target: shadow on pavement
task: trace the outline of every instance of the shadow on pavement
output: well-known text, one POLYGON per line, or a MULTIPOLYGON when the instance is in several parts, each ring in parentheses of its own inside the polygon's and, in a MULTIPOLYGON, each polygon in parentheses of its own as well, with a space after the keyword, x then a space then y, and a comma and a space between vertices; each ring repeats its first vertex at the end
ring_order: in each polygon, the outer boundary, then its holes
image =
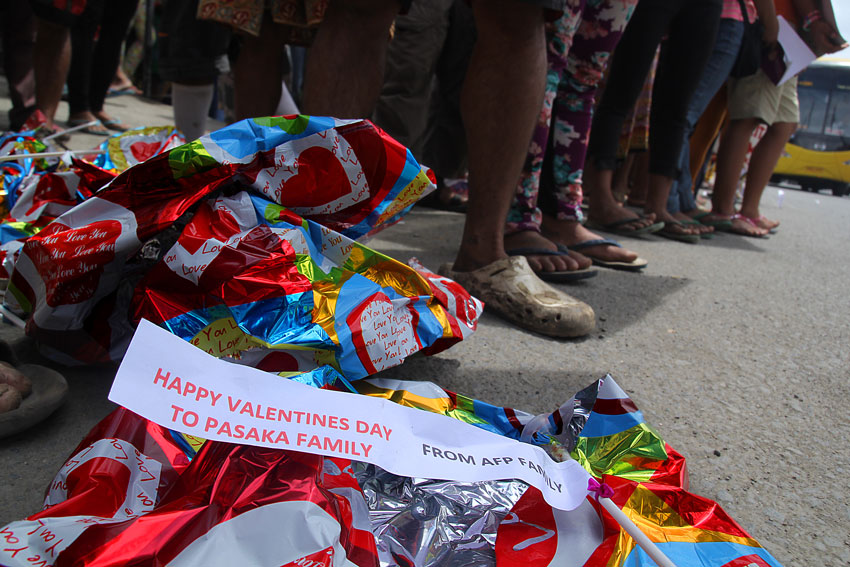
POLYGON ((758 238, 745 236, 736 234, 719 232, 713 239, 700 241, 699 246, 709 246, 715 248, 726 248, 734 250, 757 252, 767 252, 763 245, 767 243, 774 235, 769 235, 768 238, 758 238))
POLYGON ((669 295, 683 291, 690 282, 687 278, 660 276, 604 269, 600 268, 597 276, 588 280, 580 285, 559 286, 562 290, 592 306, 597 316, 597 331, 590 337, 619 332, 640 321, 650 312, 660 307, 669 295))
POLYGON ((455 257, 462 233, 465 216, 457 213, 437 211, 421 207, 415 207, 405 220, 386 229, 364 244, 397 260, 405 263, 412 257, 416 257, 428 270, 437 271, 441 263, 452 261, 455 257))

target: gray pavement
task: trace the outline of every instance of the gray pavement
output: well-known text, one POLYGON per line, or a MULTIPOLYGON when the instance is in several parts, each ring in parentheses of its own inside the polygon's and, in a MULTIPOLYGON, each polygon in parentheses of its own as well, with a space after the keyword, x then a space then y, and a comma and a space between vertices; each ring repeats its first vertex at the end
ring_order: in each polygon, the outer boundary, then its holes
MULTIPOLYGON (((482 317, 477 334, 436 357, 414 359, 385 373, 398 378, 432 380, 444 387, 489 402, 535 412, 550 411, 575 392, 610 372, 665 440, 688 459, 692 492, 716 501, 785 565, 847 566, 850 562, 850 481, 850 421, 845 403, 850 395, 850 255, 850 199, 803 192, 769 187, 763 199, 763 213, 782 222, 779 232, 765 241, 723 234, 694 246, 654 237, 619 239, 650 261, 643 275, 601 269, 598 277, 562 288, 595 308, 599 330, 583 340, 558 341, 516 329, 487 313, 482 317)), ((63 461, 91 427, 114 407, 106 399, 115 367, 101 368, 61 368, 72 388, 67 403, 40 425, 0 443, 0 526, 39 510, 45 488, 63 461)), ((452 258, 461 234, 463 216, 421 208, 368 244, 402 261, 414 256, 433 269, 452 258)), ((127 96, 108 101, 108 109, 134 125, 160 125, 170 122, 170 108, 127 96)), ((14 328, 4 327, 3 336, 14 342, 23 359, 48 364, 14 328)), ((73 147, 93 147, 100 139, 75 135, 73 147)))

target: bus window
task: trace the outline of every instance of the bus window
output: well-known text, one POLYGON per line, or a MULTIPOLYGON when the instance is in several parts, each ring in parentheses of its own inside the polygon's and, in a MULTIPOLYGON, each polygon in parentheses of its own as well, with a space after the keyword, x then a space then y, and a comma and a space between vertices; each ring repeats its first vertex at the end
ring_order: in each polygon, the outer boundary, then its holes
POLYGON ((824 126, 829 98, 829 90, 821 88, 798 88, 798 94, 800 110, 800 122, 799 129, 811 134, 820 134, 824 132, 824 126))
POLYGON ((825 124, 824 133, 837 136, 845 136, 850 137, 850 90, 843 89, 839 88, 833 91, 827 113, 827 119, 825 124))

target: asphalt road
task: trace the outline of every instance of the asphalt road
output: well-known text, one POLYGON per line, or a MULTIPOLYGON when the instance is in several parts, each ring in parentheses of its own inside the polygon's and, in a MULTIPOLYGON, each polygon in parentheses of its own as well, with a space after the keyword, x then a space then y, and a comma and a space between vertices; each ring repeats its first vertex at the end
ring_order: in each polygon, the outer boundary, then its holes
MULTIPOLYGON (((783 221, 778 233, 765 240, 723 234, 694 246, 654 237, 620 239, 651 262, 643 275, 601 269, 596 278, 562 288, 595 307, 599 330, 583 340, 558 341, 518 330, 485 312, 476 335, 433 358, 416 358, 386 373, 396 377, 434 381, 444 387, 489 402, 535 412, 549 411, 591 382, 610 372, 665 440, 688 459, 692 492, 715 500, 784 565, 846 566, 850 561, 850 481, 850 421, 845 405, 850 393, 850 266, 850 199, 803 192, 769 187, 763 199, 763 214, 783 221)), ((114 407, 106 398, 115 368, 60 368, 72 387, 68 401, 50 418, 28 431, 0 441, 0 526, 40 510, 43 492, 61 464, 87 431, 114 407)), ((433 269, 452 258, 462 230, 462 215, 421 209, 368 244, 402 261, 414 256, 433 269)), ((111 99, 109 108, 134 125, 159 125, 169 121, 170 109, 129 97, 111 99)), ((23 359, 47 364, 15 329, 6 326, 1 335, 13 343, 23 359)), ((92 147, 99 140, 78 135, 75 147, 92 147)))

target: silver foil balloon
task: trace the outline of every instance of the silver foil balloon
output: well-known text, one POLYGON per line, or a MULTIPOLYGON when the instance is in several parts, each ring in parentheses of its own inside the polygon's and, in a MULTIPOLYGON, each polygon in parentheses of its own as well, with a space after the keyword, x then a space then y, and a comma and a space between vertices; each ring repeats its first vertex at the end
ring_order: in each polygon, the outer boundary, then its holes
POLYGON ((516 480, 476 482, 471 483, 399 477, 372 465, 353 463, 352 469, 366 497, 376 540, 381 566, 421 567, 442 566, 495 566, 495 542, 498 525, 528 488, 525 483, 516 480))

